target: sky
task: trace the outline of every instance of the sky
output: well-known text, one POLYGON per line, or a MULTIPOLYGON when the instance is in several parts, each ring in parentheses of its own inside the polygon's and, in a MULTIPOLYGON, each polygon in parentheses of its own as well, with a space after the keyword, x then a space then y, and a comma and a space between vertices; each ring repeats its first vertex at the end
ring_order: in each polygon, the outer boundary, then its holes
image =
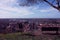
POLYGON ((42 3, 31 6, 19 6, 18 0, 0 0, 0 18, 60 18, 60 12, 47 4, 48 3, 43 3, 42 5, 42 3))

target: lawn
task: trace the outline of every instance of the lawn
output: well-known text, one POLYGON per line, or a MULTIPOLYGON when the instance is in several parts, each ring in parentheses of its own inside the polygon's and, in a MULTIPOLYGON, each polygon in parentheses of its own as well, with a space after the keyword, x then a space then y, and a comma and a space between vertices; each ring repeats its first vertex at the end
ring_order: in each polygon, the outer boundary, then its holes
POLYGON ((46 35, 34 36, 23 35, 19 32, 20 33, 16 33, 4 34, 0 34, 0 40, 60 40, 60 36, 58 35, 46 35))

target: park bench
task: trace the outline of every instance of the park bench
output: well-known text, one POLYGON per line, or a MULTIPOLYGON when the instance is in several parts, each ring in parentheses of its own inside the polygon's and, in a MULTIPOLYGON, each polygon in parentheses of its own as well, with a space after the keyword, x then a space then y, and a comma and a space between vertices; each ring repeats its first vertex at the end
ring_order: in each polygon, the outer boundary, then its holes
POLYGON ((42 34, 47 34, 54 35, 58 35, 59 33, 58 34, 59 28, 60 27, 42 27, 41 30, 42 30, 42 34))

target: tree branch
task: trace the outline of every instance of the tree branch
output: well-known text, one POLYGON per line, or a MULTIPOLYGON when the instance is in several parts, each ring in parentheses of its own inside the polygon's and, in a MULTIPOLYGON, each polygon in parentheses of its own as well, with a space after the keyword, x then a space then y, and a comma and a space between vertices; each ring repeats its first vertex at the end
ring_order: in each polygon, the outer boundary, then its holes
POLYGON ((59 0, 55 0, 57 1, 57 5, 59 8, 60 4, 59 6, 59 0))
MULTIPOLYGON (((53 4, 46 0, 43 0, 51 6, 60 11, 60 8, 56 6, 53 5, 53 4)), ((59 3, 58 4, 59 6, 59 3)))

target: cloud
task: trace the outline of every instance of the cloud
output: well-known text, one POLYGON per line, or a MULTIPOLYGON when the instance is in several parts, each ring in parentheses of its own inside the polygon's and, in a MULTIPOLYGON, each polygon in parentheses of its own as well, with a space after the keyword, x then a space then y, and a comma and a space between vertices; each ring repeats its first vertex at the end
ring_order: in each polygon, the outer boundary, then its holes
POLYGON ((28 9, 30 8, 25 7, 21 7, 18 5, 17 4, 15 1, 16 0, 0 0, 0 18, 16 18, 23 17, 27 15, 34 14, 31 10, 28 9))
POLYGON ((37 10, 44 13, 56 11, 58 10, 53 8, 53 7, 49 7, 51 8, 43 9, 37 10))
POLYGON ((46 7, 42 9, 43 8, 35 8, 37 7, 33 8, 32 12, 33 10, 35 14, 33 15, 32 13, 31 18, 33 17, 34 18, 60 18, 60 12, 56 9, 55 9, 52 7, 47 7, 46 9, 46 7))

